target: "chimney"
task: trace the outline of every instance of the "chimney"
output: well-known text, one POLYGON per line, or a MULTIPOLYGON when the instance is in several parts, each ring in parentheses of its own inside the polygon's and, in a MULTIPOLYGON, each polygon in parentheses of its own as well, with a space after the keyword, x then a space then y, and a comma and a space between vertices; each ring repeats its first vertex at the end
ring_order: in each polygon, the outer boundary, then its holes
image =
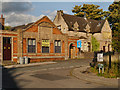
POLYGON ((87 20, 85 11, 84 14, 84 19, 87 20))
POLYGON ((61 15, 59 16, 63 15, 63 10, 58 10, 57 13, 57 15, 61 15))
POLYGON ((0 27, 3 27, 1 28, 0 29, 4 30, 4 26, 5 18, 3 18, 3 14, 1 14, 1 16, 0 20, 1 26, 0 27))

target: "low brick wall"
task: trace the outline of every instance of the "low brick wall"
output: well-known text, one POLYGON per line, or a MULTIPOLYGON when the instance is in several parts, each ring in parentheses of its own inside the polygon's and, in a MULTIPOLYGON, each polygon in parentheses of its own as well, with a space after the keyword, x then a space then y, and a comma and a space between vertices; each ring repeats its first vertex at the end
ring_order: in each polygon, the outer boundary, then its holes
POLYGON ((59 60, 66 60, 63 58, 43 58, 37 59, 31 58, 33 59, 29 59, 29 63, 38 62, 50 61, 59 60))

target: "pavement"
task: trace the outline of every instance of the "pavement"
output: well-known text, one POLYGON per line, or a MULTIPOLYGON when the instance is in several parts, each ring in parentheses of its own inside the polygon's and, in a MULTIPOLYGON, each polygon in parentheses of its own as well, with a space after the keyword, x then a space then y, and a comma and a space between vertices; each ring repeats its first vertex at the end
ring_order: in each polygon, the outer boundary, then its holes
POLYGON ((102 84, 102 85, 107 86, 118 87, 118 79, 114 78, 106 78, 98 76, 94 73, 90 72, 87 72, 87 69, 91 67, 89 66, 81 66, 83 67, 75 68, 71 71, 71 73, 72 75, 77 78, 81 80, 84 80, 91 83, 102 84))
POLYGON ((58 63, 56 62, 50 61, 52 62, 43 62, 35 63, 23 64, 12 65, 4 66, 4 68, 17 68, 22 67, 35 66, 42 65, 51 64, 58 63))

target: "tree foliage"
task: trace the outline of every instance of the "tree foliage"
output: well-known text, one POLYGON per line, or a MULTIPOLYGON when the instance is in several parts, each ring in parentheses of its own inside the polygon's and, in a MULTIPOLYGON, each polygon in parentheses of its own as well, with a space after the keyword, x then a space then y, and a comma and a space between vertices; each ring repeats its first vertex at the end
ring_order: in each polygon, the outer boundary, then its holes
POLYGON ((113 43, 113 49, 116 51, 120 52, 120 1, 118 2, 112 2, 114 3, 110 5, 108 9, 109 9, 110 13, 111 14, 107 17, 110 24, 111 28, 113 32, 112 36, 113 35, 112 45, 113 43))
POLYGON ((99 51, 99 47, 100 45, 98 41, 97 41, 95 37, 92 36, 91 38, 92 48, 93 53, 95 51, 99 51))
POLYGON ((84 17, 86 14, 86 18, 91 19, 99 20, 103 19, 109 15, 109 12, 107 11, 103 11, 103 9, 99 9, 100 6, 99 5, 89 4, 83 4, 83 6, 79 5, 81 6, 76 5, 73 9, 72 12, 76 14, 73 14, 77 16, 84 17))

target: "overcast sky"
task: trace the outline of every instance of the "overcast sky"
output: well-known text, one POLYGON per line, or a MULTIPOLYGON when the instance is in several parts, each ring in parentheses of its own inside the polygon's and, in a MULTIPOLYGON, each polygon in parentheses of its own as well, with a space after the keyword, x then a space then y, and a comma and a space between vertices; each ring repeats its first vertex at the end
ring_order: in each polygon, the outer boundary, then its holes
POLYGON ((39 19, 46 15, 47 16, 52 20, 53 20, 56 14, 57 10, 63 10, 64 12, 65 13, 74 15, 73 14, 71 11, 75 5, 92 4, 99 5, 101 10, 102 7, 104 11, 107 11, 108 10, 108 6, 113 3, 114 0, 107 0, 107 2, 104 2, 105 0, 45 0, 43 1, 45 2, 41 2, 44 0, 36 0, 33 1, 35 2, 31 2, 34 0, 21 0, 19 0, 23 2, 17 2, 17 0, 2 0, 5 2, 2 2, 2 7, 0 7, 2 10, 1 12, 3 13, 5 18, 6 18, 6 25, 15 26, 25 24, 32 22, 34 22, 39 19), (85 3, 84 1, 85 1, 86 1, 85 3), (89 1, 88 3, 87 1, 89 1), (62 2, 63 1, 65 2, 62 2))

